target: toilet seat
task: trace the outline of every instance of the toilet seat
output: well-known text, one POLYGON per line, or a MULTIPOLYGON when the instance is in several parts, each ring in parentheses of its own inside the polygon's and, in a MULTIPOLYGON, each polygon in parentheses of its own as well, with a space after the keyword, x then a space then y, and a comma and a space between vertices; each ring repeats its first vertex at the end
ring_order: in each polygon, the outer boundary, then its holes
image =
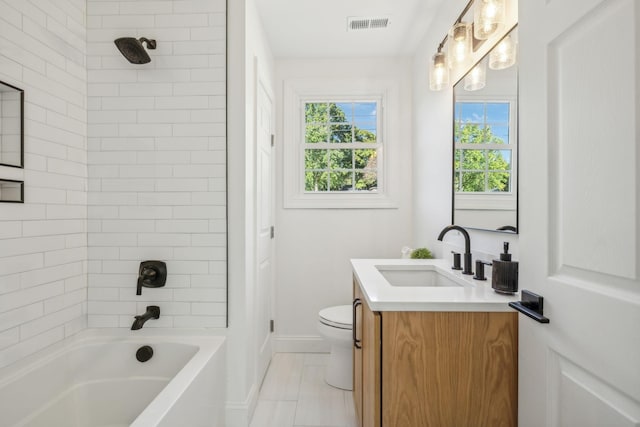
POLYGON ((322 309, 319 313, 319 321, 323 324, 334 328, 350 330, 352 329, 352 305, 342 305, 340 306, 335 306, 322 309))

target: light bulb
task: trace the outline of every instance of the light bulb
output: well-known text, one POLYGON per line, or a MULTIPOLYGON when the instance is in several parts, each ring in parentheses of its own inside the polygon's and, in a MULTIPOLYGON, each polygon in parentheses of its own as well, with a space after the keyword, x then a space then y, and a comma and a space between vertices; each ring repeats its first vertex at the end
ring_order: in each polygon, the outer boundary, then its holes
POLYGON ((489 67, 494 70, 498 70, 507 68, 515 64, 516 60, 517 47, 515 42, 511 35, 509 35, 493 48, 489 56, 489 67))
POLYGON ((430 90, 434 91, 438 91, 444 89, 449 83, 449 72, 445 55, 443 52, 437 52, 434 56, 432 62, 430 66, 429 75, 429 84, 430 90))
POLYGON ((480 0, 475 4, 474 15, 474 37, 479 40, 483 40, 487 39, 493 34, 504 26, 505 22, 505 5, 504 0, 480 0))
POLYGON ((471 55, 471 26, 469 23, 461 22, 454 25, 450 30, 448 36, 448 53, 449 67, 454 68, 466 65, 471 55))
POLYGON ((465 76, 464 81, 464 90, 468 91, 472 91, 479 90, 485 87, 486 83, 486 64, 484 60, 479 63, 465 76))

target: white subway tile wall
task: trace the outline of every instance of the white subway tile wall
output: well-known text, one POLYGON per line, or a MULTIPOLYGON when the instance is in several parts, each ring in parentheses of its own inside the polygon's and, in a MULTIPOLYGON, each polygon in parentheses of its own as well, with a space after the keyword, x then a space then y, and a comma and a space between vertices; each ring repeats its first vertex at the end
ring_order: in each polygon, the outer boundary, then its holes
MULTIPOLYGON (((144 327, 226 327, 226 219, 225 64, 226 0, 165 0, 147 1, 87 0, 88 138, 88 219, 89 262, 88 323, 90 327, 130 327, 135 314, 143 313, 148 304, 160 305, 161 319, 147 322, 144 327), (147 50, 152 62, 144 65, 130 64, 118 51, 113 42, 118 37, 144 37, 157 40, 157 50, 147 50), (143 288, 141 297, 135 295, 139 262, 154 259, 166 261, 168 273, 166 287, 156 289, 143 288)), ((56 241, 46 242, 55 247, 56 241)))
POLYGON ((0 321, 0 367, 5 366, 79 331, 87 325, 87 141, 86 4, 84 0, 0 0, 0 80, 25 90, 24 140, 25 170, 0 167, 0 178, 25 180, 25 204, 0 204, 0 321))

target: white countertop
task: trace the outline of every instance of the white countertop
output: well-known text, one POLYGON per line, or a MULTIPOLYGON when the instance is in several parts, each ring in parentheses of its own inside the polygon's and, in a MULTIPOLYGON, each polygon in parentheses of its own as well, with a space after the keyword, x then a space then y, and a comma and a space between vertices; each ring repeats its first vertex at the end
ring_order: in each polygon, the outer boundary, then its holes
POLYGON ((354 273, 361 285, 362 290, 369 307, 374 311, 448 311, 452 312, 471 311, 496 312, 513 310, 507 303, 520 300, 519 293, 512 295, 497 294, 491 287, 491 277, 486 281, 475 280, 469 275, 464 275, 459 271, 452 270, 450 261, 442 259, 421 260, 407 259, 351 259, 354 273), (447 278, 463 286, 440 287, 422 286, 391 286, 375 266, 392 266, 400 268, 404 266, 427 266, 447 278))

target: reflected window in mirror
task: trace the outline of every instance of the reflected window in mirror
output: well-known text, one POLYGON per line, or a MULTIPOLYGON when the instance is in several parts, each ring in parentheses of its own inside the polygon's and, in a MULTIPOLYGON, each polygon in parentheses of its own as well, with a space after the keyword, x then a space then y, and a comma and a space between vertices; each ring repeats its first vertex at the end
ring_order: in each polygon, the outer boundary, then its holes
MULTIPOLYGON (((500 42, 477 64, 487 71, 482 84, 471 85, 467 82, 478 65, 474 68, 454 86, 453 149, 453 201, 452 223, 470 228, 517 232, 518 186, 517 182, 518 144, 517 120, 518 94, 517 67, 515 63, 505 67, 505 61, 489 60, 500 49, 505 49, 500 42)), ((515 45, 516 33, 515 28, 506 38, 515 45)))
POLYGON ((6 83, 0 82, 0 165, 23 168, 23 128, 24 92, 20 89, 6 83))
POLYGON ((460 100, 455 103, 455 123, 454 127, 455 153, 454 187, 456 193, 512 193, 512 162, 514 147, 510 142, 511 122, 514 101, 464 101, 460 100))

